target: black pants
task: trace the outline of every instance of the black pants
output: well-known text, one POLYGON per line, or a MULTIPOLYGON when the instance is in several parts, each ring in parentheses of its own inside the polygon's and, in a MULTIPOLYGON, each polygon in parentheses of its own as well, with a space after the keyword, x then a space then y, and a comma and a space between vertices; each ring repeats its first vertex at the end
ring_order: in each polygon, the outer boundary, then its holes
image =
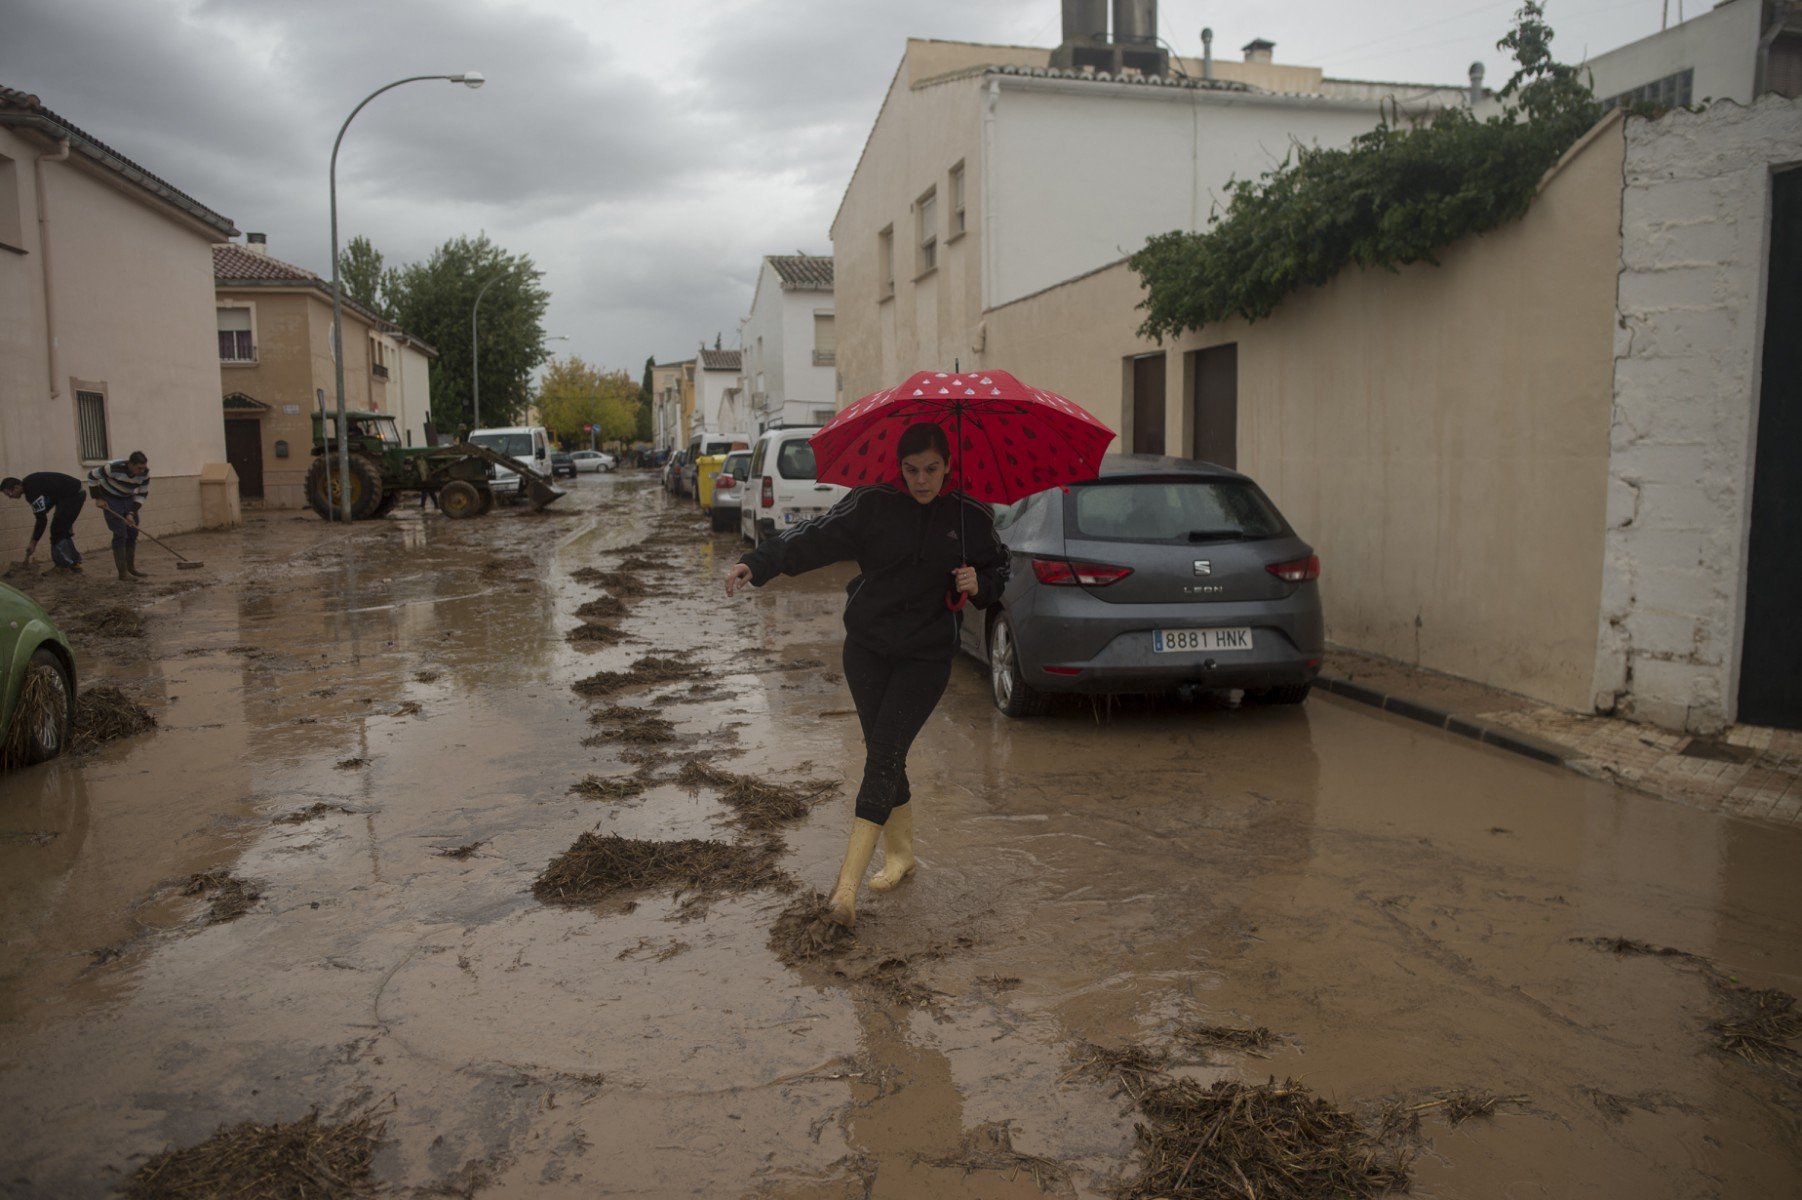
POLYGON ((73 541, 73 527, 87 499, 85 492, 78 493, 56 504, 53 508, 48 532, 51 542, 53 564, 66 567, 78 564, 83 560, 73 541))
POLYGON ((893 659, 847 640, 843 655, 844 675, 862 726, 866 749, 864 776, 856 798, 855 817, 884 825, 891 811, 908 803, 912 797, 905 768, 908 751, 944 692, 951 669, 950 662, 893 659))

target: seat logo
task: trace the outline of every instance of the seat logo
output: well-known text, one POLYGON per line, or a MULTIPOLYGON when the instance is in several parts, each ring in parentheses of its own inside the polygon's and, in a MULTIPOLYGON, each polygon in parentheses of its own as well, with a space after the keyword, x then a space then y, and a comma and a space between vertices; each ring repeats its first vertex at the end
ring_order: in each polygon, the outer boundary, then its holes
POLYGON ((1207 576, 1211 575, 1211 560, 1193 560, 1193 573, 1197 576, 1207 576))

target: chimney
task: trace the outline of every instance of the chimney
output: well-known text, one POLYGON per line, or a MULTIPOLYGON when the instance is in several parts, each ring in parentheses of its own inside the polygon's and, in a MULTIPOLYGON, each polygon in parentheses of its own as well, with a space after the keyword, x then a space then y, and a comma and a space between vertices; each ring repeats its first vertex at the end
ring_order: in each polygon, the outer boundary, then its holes
POLYGON ((1485 77, 1485 65, 1480 61, 1471 63, 1468 74, 1470 84, 1469 93, 1469 103, 1473 108, 1480 104, 1484 97, 1483 81, 1485 77))
POLYGON ((1268 64, 1272 62, 1273 42, 1259 38, 1247 43, 1243 48, 1245 62, 1268 64))
POLYGON ((1157 38, 1156 0, 1113 0, 1113 41, 1119 45, 1137 47, 1155 47, 1157 38))
POLYGON ((1108 35, 1107 0, 1062 0, 1062 43, 1066 45, 1083 42, 1105 43, 1108 35))
POLYGON ((1201 32, 1201 37, 1203 45, 1203 77, 1205 81, 1214 79, 1212 46, 1214 36, 1211 27, 1204 27, 1201 32))
POLYGON ((259 232, 246 232, 245 237, 245 244, 243 248, 248 252, 260 255, 267 255, 267 238, 265 233, 259 232))

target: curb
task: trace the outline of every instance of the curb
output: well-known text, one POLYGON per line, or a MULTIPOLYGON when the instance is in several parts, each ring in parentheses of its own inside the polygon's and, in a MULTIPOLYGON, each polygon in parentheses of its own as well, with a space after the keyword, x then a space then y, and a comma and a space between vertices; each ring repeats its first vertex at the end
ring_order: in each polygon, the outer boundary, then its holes
POLYGON ((1316 677, 1315 686, 1332 694, 1363 704, 1549 765, 1570 767, 1569 751, 1549 743, 1488 723, 1456 715, 1449 711, 1402 697, 1388 694, 1339 678, 1323 674, 1316 677))

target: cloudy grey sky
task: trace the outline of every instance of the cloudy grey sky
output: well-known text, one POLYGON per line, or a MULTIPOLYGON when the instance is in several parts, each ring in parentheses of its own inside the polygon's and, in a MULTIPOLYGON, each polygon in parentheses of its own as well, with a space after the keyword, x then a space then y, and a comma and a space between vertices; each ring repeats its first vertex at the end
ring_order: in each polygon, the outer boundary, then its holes
MULTIPOLYGON (((332 139, 345 115, 370 90, 407 75, 481 69, 490 81, 480 92, 430 81, 395 89, 366 108, 347 135, 338 170, 342 236, 364 233, 394 262, 419 258, 453 235, 485 231, 503 247, 535 258, 553 295, 546 330, 571 338, 552 347, 637 373, 645 357, 682 358, 719 331, 732 346, 763 253, 831 252, 827 227, 908 36, 1052 46, 1059 40, 1059 0, 166 0, 0 0, 0 84, 37 93, 47 106, 269 241, 273 255, 328 274, 327 169, 332 139)), ((1256 36, 1277 42, 1277 61, 1321 66, 1337 77, 1462 84, 1473 58, 1486 61, 1492 87, 1507 78, 1495 41, 1506 29, 1517 0, 1162 0, 1161 33, 1180 53, 1199 54, 1199 29, 1212 25, 1222 58, 1256 36)), ((1549 0, 1560 57, 1572 62, 1657 31, 1665 0, 1549 0)))

